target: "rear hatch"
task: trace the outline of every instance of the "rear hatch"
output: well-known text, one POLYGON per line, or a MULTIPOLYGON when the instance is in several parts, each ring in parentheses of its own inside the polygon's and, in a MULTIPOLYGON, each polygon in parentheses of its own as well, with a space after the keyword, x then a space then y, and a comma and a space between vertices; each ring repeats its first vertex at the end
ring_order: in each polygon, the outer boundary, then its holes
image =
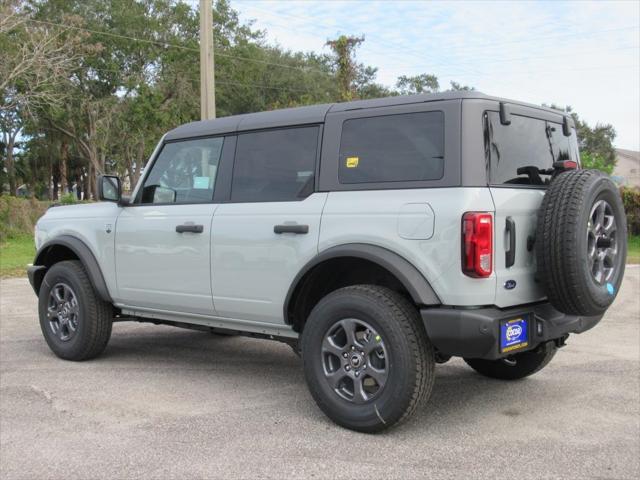
POLYGON ((575 131, 564 126, 564 133, 572 132, 568 137, 563 134, 563 116, 536 109, 521 107, 502 117, 499 112, 486 112, 484 117, 485 143, 489 159, 490 191, 495 205, 494 230, 494 268, 497 281, 495 303, 499 307, 507 307, 539 301, 545 298, 540 286, 536 281, 535 244, 537 213, 552 175, 554 162, 569 160, 578 161, 578 151, 575 131))

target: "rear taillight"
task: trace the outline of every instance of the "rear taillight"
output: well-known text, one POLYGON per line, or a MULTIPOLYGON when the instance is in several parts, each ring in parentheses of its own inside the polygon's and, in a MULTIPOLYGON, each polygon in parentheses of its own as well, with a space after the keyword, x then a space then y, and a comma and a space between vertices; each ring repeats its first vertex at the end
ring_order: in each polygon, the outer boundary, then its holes
POLYGON ((492 215, 484 212, 468 212, 463 215, 462 224, 462 269, 465 274, 472 277, 486 277, 490 276, 492 272, 493 254, 493 236, 492 215))

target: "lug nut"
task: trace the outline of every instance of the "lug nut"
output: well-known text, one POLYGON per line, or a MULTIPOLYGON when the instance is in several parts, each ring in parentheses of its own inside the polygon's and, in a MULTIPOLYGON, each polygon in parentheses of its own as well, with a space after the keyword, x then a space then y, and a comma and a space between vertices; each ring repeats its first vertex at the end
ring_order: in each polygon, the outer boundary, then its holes
POLYGON ((355 346, 351 346, 351 350, 355 350, 355 346))
POLYGON ((349 371, 351 368, 349 365, 346 365, 345 368, 345 370, 349 371))
POLYGON ((348 358, 348 353, 346 352, 344 352, 343 355, 344 358, 348 358))
POLYGON ((364 371, 367 367, 366 363, 364 366, 363 364, 363 369, 364 371))
POLYGON ((355 372, 355 376, 358 377, 359 375, 359 371, 356 370, 355 372))

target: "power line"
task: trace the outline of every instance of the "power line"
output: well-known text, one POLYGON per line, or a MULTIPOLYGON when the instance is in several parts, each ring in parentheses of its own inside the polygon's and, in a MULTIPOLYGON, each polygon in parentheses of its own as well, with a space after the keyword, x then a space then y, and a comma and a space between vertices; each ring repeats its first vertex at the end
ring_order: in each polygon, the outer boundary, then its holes
MULTIPOLYGON (((190 47, 183 45, 155 40, 141 38, 104 31, 94 30, 87 28, 40 20, 28 19, 28 21, 54 26, 88 32, 93 34, 102 35, 134 41, 162 46, 169 48, 175 48, 199 53, 199 49, 194 47, 190 47)), ((216 56, 228 58, 236 60, 244 61, 301 71, 305 73, 312 72, 317 72, 325 75, 329 73, 320 69, 311 67, 295 66, 277 63, 264 60, 251 58, 216 52, 216 56)))
MULTIPOLYGON (((465 46, 465 52, 461 54, 447 54, 448 58, 456 58, 464 60, 466 56, 477 55, 474 49, 517 43, 528 42, 538 39, 552 39, 570 37, 591 37, 594 35, 636 29, 640 28, 636 24, 635 26, 621 27, 591 31, 584 33, 569 32, 552 35, 546 34, 541 36, 524 38, 497 42, 490 42, 465 46)), ((407 49, 405 46, 395 42, 398 47, 402 54, 425 60, 425 52, 407 49)), ((308 33, 309 28, 316 28, 324 25, 318 24, 314 19, 313 24, 303 30, 299 28, 292 28, 291 25, 285 25, 279 24, 279 26, 284 27, 291 31, 303 33, 308 33)), ((393 46, 394 42, 391 42, 368 37, 367 42, 385 46, 393 46)), ((278 12, 277 16, 284 16, 309 22, 308 18, 288 13, 282 13, 278 12)), ((460 66, 469 65, 469 61, 460 61, 456 62, 447 62, 446 66, 460 66)), ((271 14, 275 13, 265 9, 251 5, 252 9, 271 14)), ((278 26, 278 21, 269 20, 269 22, 274 23, 278 26)), ((326 25, 323 28, 333 28, 326 25)), ((558 22, 558 24, 564 24, 564 22, 558 22)), ((543 26, 547 27, 550 25, 546 24, 543 26)))

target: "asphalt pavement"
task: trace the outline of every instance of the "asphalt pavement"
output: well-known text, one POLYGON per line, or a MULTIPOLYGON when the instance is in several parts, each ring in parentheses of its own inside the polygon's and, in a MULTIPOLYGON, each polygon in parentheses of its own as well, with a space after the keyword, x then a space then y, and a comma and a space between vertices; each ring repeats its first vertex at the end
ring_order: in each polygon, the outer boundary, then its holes
POLYGON ((636 479, 640 477, 640 267, 629 267, 618 300, 595 329, 572 337, 546 369, 523 381, 508 383, 481 377, 457 358, 439 367, 432 397, 416 416, 398 428, 378 435, 359 434, 335 426, 318 410, 306 388, 300 362, 286 344, 238 337, 224 337, 169 327, 129 323, 115 323, 109 347, 99 359, 81 363, 63 361, 51 354, 42 337, 37 319, 37 302, 25 278, 0 280, 0 479, 259 478, 403 479, 422 478, 561 478, 636 479))

